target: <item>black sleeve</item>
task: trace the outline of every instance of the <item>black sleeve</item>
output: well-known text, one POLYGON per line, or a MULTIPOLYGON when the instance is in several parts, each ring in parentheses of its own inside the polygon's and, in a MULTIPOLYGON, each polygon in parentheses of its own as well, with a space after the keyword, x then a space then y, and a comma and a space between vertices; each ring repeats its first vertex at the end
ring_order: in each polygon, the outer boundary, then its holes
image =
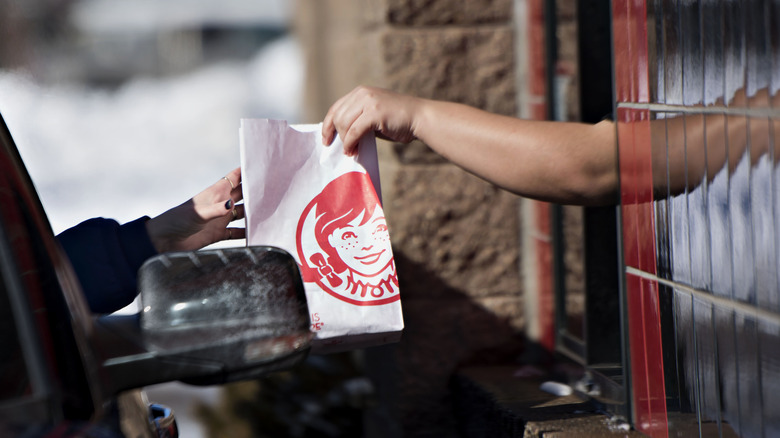
POLYGON ((95 218, 83 222, 63 232, 57 236, 70 260, 80 282, 86 299, 91 310, 96 313, 111 313, 131 303, 137 294, 136 274, 138 270, 145 260, 157 253, 146 231, 145 223, 149 218, 143 217, 123 225, 111 219, 95 218))

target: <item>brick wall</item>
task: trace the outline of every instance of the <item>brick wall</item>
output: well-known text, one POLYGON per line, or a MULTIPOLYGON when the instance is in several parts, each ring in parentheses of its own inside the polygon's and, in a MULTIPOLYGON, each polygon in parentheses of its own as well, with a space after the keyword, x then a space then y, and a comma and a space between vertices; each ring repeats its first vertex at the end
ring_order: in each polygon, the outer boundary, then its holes
MULTIPOLYGON (((447 436, 455 431, 456 421, 451 415, 448 381, 458 365, 510 357, 522 346, 518 335, 523 331, 522 286, 519 269, 519 199, 443 161, 423 144, 399 145, 380 143, 380 164, 384 202, 398 269, 406 327, 401 343, 365 351, 365 370, 375 381, 380 403, 367 417, 369 436, 447 436)), ((498 113, 517 114, 512 0, 453 1, 373 0, 300 0, 295 26, 307 56, 307 117, 313 121, 321 120, 331 103, 358 84, 374 85, 419 96, 461 102, 498 113)))
MULTIPOLYGON (((521 200, 447 163, 421 143, 398 145, 380 141, 379 150, 383 197, 399 273, 406 328, 400 344, 365 350, 364 366, 378 388, 378 406, 366 415, 368 436, 454 436, 458 421, 453 418, 448 384, 457 367, 470 364, 517 360, 523 347, 527 319, 523 309, 524 285, 549 288, 549 278, 526 284, 521 273, 521 216, 542 222, 535 226, 549 226, 542 213, 547 207, 533 204, 531 214, 521 215, 521 200)), ((299 0, 294 27, 307 56, 306 117, 313 122, 322 119, 329 105, 358 84, 373 85, 415 95, 469 104, 496 113, 544 118, 544 60, 541 0, 299 0), (536 22, 536 33, 516 21, 536 22), (518 44, 536 49, 526 54, 518 44)), ((561 0, 564 24, 571 24, 573 0, 561 0)), ((571 59, 573 40, 565 40, 561 46, 564 59, 571 59)), ((535 243, 525 257, 536 261, 535 243)), ((550 307, 541 321, 552 322, 550 307)), ((526 314, 538 314, 536 303, 526 314)))

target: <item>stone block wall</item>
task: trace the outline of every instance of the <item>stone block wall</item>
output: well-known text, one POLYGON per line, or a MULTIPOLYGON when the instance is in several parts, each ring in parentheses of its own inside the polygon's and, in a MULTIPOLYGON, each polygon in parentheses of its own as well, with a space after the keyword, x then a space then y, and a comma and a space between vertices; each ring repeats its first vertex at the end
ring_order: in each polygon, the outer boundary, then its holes
MULTIPOLYGON (((422 144, 398 145, 379 141, 382 194, 399 275, 406 328, 401 343, 364 350, 364 367, 377 389, 377 405, 367 413, 366 426, 368 436, 454 436, 458 420, 453 418, 448 383, 458 366, 516 359, 523 345, 522 282, 519 257, 520 244, 519 199, 447 163, 422 144)), ((517 100, 512 0, 299 0, 294 27, 307 56, 307 120, 320 121, 332 103, 360 83, 425 97, 460 102, 502 114, 517 115, 517 100)))

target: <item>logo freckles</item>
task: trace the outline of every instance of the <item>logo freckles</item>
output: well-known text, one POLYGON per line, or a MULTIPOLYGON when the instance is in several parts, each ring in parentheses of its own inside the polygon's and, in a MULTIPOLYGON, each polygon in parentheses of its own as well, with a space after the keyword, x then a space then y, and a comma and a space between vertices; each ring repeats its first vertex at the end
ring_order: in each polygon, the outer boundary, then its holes
POLYGON ((399 300, 398 283, 383 212, 368 176, 364 173, 350 172, 335 179, 313 198, 301 214, 297 229, 297 246, 303 279, 308 283, 316 283, 325 293, 353 305, 368 306, 388 304, 399 300), (355 192, 356 193, 372 196, 355 196, 355 192))

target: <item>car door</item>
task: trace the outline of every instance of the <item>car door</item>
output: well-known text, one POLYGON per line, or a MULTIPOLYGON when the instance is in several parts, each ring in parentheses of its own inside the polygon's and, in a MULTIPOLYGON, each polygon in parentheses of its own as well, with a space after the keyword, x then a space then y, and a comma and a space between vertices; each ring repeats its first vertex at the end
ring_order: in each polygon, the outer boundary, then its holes
POLYGON ((73 271, 56 241, 39 199, 5 122, 0 115, 0 321, 0 381, 0 428, 37 431, 49 428, 81 429, 103 417, 106 398, 97 383, 98 367, 94 359, 95 355, 86 339, 92 327, 92 322, 73 271))

